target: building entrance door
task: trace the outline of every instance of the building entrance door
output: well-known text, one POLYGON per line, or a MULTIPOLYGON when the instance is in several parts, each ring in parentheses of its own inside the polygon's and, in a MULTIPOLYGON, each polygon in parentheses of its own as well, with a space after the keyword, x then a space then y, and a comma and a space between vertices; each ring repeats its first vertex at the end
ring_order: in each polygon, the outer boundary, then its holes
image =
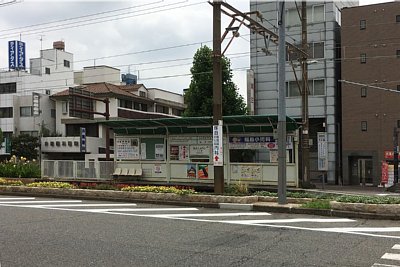
POLYGON ((364 158, 362 159, 358 159, 358 175, 360 184, 364 186, 367 184, 372 185, 373 183, 373 163, 372 159, 368 159, 364 158))

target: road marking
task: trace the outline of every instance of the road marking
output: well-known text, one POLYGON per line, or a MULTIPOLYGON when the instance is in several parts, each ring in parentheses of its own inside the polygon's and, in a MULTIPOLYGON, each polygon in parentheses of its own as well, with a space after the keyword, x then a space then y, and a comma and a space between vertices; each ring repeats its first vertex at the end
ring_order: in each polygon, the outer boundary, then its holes
MULTIPOLYGON (((106 212, 106 213, 110 212, 119 211, 133 211, 137 212, 152 211, 196 211, 199 209, 195 208, 124 208, 120 209, 74 209, 74 211, 89 212, 97 212, 102 213, 106 212)), ((152 215, 147 215, 150 216, 152 215)))
POLYGON ((0 198, 0 201, 5 200, 32 200, 36 198, 33 197, 22 197, 18 198, 18 197, 13 198, 15 197, 12 197, 8 198, 0 198))
POLYGON ((384 267, 400 267, 399 265, 389 265, 385 264, 373 263, 375 264, 370 267, 375 267, 379 266, 384 267))
POLYGON ((57 201, 59 200, 56 200, 52 201, 0 201, 0 205, 3 204, 32 204, 39 203, 37 204, 44 203, 72 203, 83 202, 80 200, 63 200, 57 201))
POLYGON ((330 223, 339 222, 353 222, 356 220, 348 219, 344 218, 344 219, 341 218, 337 219, 333 219, 303 218, 295 218, 293 219, 282 219, 262 220, 234 220, 224 221, 224 222, 236 224, 252 224, 273 223, 287 223, 308 222, 314 222, 327 223, 332 222, 330 223))
POLYGON ((118 206, 137 206, 137 204, 129 203, 112 204, 108 203, 100 204, 102 203, 97 203, 95 204, 57 204, 51 205, 53 204, 47 205, 24 205, 24 207, 31 207, 35 208, 48 207, 97 207, 118 206))
POLYGON ((149 216, 153 217, 158 217, 162 218, 173 217, 218 217, 231 216, 229 217, 238 216, 268 216, 272 215, 270 213, 262 212, 249 212, 245 213, 206 213, 186 214, 172 214, 152 215, 149 216))
POLYGON ((340 228, 314 228, 315 230, 319 230, 323 231, 328 230, 334 232, 400 232, 400 227, 373 227, 375 228, 361 227, 357 228, 351 227, 344 227, 340 228))
POLYGON ((398 244, 397 244, 393 246, 392 249, 400 249, 400 245, 398 244))
POLYGON ((389 253, 385 253, 381 258, 382 259, 395 260, 400 261, 400 254, 389 253))

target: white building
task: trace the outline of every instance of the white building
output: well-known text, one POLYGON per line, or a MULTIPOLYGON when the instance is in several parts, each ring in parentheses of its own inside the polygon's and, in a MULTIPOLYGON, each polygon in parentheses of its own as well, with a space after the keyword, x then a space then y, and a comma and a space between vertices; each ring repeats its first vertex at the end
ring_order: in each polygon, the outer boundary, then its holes
MULTIPOLYGON (((309 96, 310 152, 310 171, 311 179, 316 178, 321 174, 317 169, 317 132, 328 132, 328 183, 336 183, 339 169, 339 156, 338 149, 340 145, 338 138, 338 116, 340 112, 340 98, 338 94, 339 86, 337 81, 339 77, 340 39, 340 29, 341 9, 346 6, 357 6, 359 1, 309 1, 307 5, 307 38, 309 46, 309 56, 316 64, 308 65, 308 81, 310 92, 309 96)), ((278 102, 278 69, 277 46, 271 43, 267 49, 264 39, 259 35, 251 34, 251 68, 254 72, 255 86, 254 101, 255 107, 254 114, 277 114, 278 102), (266 49, 270 52, 265 54, 266 49)), ((302 102, 295 76, 291 66, 286 64, 286 115, 301 121, 302 107, 302 102)), ((301 25, 296 3, 287 1, 286 6, 286 41, 296 45, 301 45, 301 25)), ((276 32, 278 8, 277 2, 259 1, 250 1, 250 11, 260 11, 264 19, 260 22, 266 27, 276 32)), ((301 78, 301 70, 298 66, 295 73, 301 78)), ((300 8, 302 4, 297 4, 300 8)))
POLYGON ((51 133, 55 133, 55 109, 54 102, 50 100, 49 96, 74 84, 73 69, 73 55, 65 51, 63 42, 54 42, 52 49, 42 50, 39 58, 30 59, 30 70, 13 70, 0 72, 0 128, 3 132, 5 139, 2 147, 0 150, 0 156, 6 154, 10 154, 9 140, 12 135, 27 134, 38 136, 44 127, 51 133))

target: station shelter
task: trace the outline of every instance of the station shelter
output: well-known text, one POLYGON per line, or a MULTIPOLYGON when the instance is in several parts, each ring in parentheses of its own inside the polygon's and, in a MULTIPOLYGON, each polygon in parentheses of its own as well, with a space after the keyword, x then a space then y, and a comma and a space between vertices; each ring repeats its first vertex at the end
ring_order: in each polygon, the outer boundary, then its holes
MULTIPOLYGON (((171 184, 214 184, 213 133, 213 117, 183 117, 181 118, 140 119, 126 120, 113 120, 102 122, 114 131, 114 154, 115 168, 118 176, 140 176, 140 181, 171 184)), ((278 119, 277 115, 244 115, 242 116, 224 116, 222 121, 223 135, 223 154, 224 180, 227 185, 242 182, 252 185, 278 185, 278 146, 276 134, 278 119)), ((286 145, 287 186, 298 187, 298 125, 292 118, 286 117, 287 140, 286 145)))

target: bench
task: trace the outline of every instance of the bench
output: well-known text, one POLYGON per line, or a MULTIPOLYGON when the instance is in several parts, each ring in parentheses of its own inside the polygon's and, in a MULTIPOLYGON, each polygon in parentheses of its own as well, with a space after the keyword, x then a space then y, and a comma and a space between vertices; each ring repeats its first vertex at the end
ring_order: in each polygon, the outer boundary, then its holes
POLYGON ((132 177, 138 178, 142 176, 143 172, 141 168, 117 168, 114 170, 113 177, 117 179, 118 180, 124 179, 134 178, 132 177))

